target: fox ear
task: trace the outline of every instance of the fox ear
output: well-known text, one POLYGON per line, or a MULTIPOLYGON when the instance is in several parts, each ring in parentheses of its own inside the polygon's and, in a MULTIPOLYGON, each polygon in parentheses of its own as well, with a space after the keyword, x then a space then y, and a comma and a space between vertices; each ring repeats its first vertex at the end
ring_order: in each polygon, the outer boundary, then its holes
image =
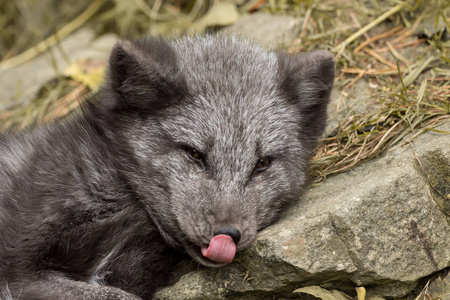
POLYGON ((169 104, 169 102, 180 95, 178 88, 184 85, 178 83, 182 79, 178 72, 175 52, 168 43, 161 39, 148 39, 139 41, 120 41, 114 46, 110 55, 108 81, 109 90, 113 93, 115 101, 114 108, 134 108, 154 110, 169 104))
POLYGON ((280 89, 290 102, 294 103, 299 109, 301 116, 300 130, 307 136, 314 140, 321 135, 324 129, 327 117, 326 110, 333 84, 334 76, 334 60, 333 56, 330 52, 323 50, 319 50, 311 53, 294 55, 279 54, 278 59, 280 80, 280 89))

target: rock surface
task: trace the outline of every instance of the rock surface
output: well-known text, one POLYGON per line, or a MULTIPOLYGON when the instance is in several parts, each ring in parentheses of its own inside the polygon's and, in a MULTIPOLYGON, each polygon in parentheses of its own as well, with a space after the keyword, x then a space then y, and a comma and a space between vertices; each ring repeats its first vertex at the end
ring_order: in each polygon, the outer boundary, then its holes
POLYGON ((272 15, 260 13, 256 13, 249 15, 245 15, 238 20, 235 24, 224 29, 223 32, 227 34, 236 34, 240 36, 244 36, 256 42, 270 47, 275 48, 292 41, 292 39, 296 37, 300 31, 303 20, 302 18, 294 18, 289 16, 277 15, 272 15))
MULTIPOLYGON (((450 177, 450 136, 429 132, 416 139, 413 147, 409 144, 400 147, 349 172, 334 176, 308 190, 301 200, 286 211, 279 222, 262 231, 254 245, 247 251, 238 255, 236 261, 221 269, 201 269, 184 275, 174 286, 161 290, 154 299, 273 299, 292 296, 292 291, 302 286, 319 285, 326 288, 352 291, 355 286, 365 286, 369 294, 391 297, 403 296, 412 290, 419 280, 450 266, 450 222, 444 209, 450 199, 434 199, 430 189, 430 182, 425 179, 422 167, 434 178, 432 185, 448 189, 448 181, 450 177), (440 173, 429 173, 440 166, 440 173), (446 205, 438 205, 436 201, 446 201, 446 205)), ((450 131, 450 122, 442 126, 442 130, 450 131)))
POLYGON ((431 299, 436 299, 449 300, 450 298, 450 272, 447 272, 447 274, 442 276, 437 277, 435 280, 433 280, 423 292, 423 294, 427 294, 429 295, 431 299))

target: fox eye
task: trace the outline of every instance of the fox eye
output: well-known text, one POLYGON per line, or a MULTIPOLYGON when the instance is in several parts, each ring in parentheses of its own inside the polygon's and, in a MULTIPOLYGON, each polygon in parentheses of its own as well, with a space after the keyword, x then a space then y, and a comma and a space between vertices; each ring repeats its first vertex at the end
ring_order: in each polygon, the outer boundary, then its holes
POLYGON ((202 161, 203 159, 203 155, 197 150, 193 148, 187 148, 186 151, 191 158, 197 161, 202 161))
POLYGON ((272 161, 273 160, 269 157, 265 157, 263 158, 262 158, 256 163, 255 170, 256 171, 260 172, 266 170, 270 165, 272 161))

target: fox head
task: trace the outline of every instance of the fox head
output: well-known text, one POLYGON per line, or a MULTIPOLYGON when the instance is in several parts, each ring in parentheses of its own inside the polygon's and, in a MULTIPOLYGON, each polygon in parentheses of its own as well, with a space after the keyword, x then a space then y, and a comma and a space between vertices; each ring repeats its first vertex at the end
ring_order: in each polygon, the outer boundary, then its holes
POLYGON ((116 132, 134 157, 135 165, 129 179, 144 206, 167 242, 182 247, 197 261, 208 266, 220 266, 232 260, 235 253, 249 247, 255 239, 257 231, 272 223, 283 205, 298 198, 307 177, 307 162, 325 125, 327 105, 334 78, 334 59, 328 51, 318 51, 307 54, 289 55, 270 51, 235 37, 207 36, 170 41, 151 39, 133 42, 123 41, 116 44, 111 54, 107 89, 108 101, 103 104, 116 125, 116 132))

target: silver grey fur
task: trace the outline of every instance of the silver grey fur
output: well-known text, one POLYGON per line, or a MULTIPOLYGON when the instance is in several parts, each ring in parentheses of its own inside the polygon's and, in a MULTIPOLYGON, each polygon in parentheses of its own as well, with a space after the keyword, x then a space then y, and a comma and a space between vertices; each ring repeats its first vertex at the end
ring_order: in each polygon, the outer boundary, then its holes
POLYGON ((255 239, 257 231, 273 222, 281 208, 287 203, 298 199, 307 177, 307 162, 325 125, 326 111, 334 75, 333 57, 326 51, 291 56, 266 50, 249 42, 233 37, 207 36, 168 41, 154 39, 132 42, 119 42, 112 51, 108 81, 100 98, 88 101, 81 114, 65 121, 16 136, 3 137, 0 142, 0 299, 150 299, 155 289, 166 283, 167 277, 182 253, 186 252, 201 264, 214 267, 224 265, 202 257, 199 247, 206 246, 219 228, 229 226, 239 230, 242 237, 237 246, 238 252, 247 249, 255 239), (270 158, 270 165, 263 170, 254 169, 259 160, 266 157, 270 158), (188 153, 194 148, 203 155, 201 160, 195 160, 188 153))

